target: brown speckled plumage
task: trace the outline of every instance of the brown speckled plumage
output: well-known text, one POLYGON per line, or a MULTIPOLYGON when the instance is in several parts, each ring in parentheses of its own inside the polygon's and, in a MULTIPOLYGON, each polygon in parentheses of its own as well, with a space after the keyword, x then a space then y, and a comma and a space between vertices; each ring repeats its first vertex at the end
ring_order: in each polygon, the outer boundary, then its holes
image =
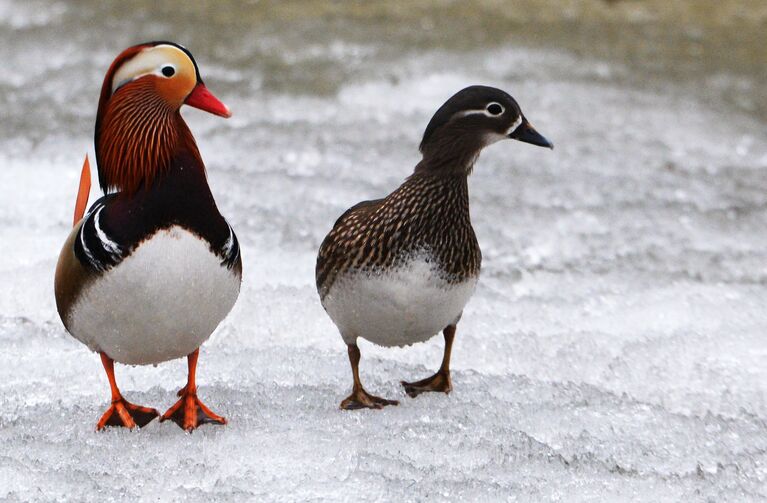
POLYGON ((373 272, 393 267, 400 261, 420 251, 426 251, 435 261, 449 283, 456 283, 478 274, 481 262, 481 252, 470 221, 467 176, 462 174, 448 175, 429 173, 417 173, 408 178, 399 188, 383 199, 363 202, 351 208, 340 217, 320 247, 316 270, 317 285, 323 299, 339 273, 353 269, 373 272))
POLYGON ((442 364, 434 376, 414 382, 401 381, 407 394, 413 397, 425 392, 449 393, 452 389, 449 364, 457 325, 477 283, 481 264, 481 252, 470 220, 468 178, 482 148, 506 138, 552 148, 551 143, 535 131, 523 115, 515 100, 504 91, 486 86, 472 86, 458 92, 439 108, 428 125, 419 148, 423 156, 410 177, 385 198, 358 203, 341 215, 321 245, 316 264, 316 282, 322 305, 338 328, 347 348, 353 379, 352 393, 340 403, 342 409, 382 408, 399 402, 370 395, 363 387, 359 374, 360 352, 356 342, 359 337, 383 346, 404 346, 427 340, 440 331, 445 335, 445 347, 442 364))

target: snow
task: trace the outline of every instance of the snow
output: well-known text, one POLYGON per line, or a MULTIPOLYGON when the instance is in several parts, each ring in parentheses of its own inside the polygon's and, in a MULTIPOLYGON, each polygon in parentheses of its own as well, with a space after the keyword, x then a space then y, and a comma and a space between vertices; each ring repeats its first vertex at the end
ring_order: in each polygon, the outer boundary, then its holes
MULTIPOLYGON (((92 123, 103 70, 126 43, 122 37, 85 55, 86 40, 34 36, 53 20, 15 3, 11 20, 0 26, 0 55, 14 71, 0 77, 4 118, 0 128, 0 472, 0 501, 214 500, 219 501, 767 501, 767 136, 762 123, 668 83, 653 89, 625 82, 624 69, 552 51, 506 47, 450 54, 429 48, 386 58, 387 76, 353 59, 379 54, 374 47, 334 41, 328 49, 336 64, 359 70, 333 92, 315 94, 276 88, 267 70, 238 65, 238 55, 197 57, 205 82, 235 113, 229 122, 191 110, 184 112, 206 160, 213 192, 240 239, 244 262, 244 287, 233 311, 202 349, 198 371, 199 397, 231 422, 227 427, 204 426, 189 436, 172 423, 153 423, 141 431, 94 432, 95 423, 108 404, 108 386, 97 356, 66 334, 56 314, 52 286, 56 256, 67 235, 83 153, 92 150, 92 123), (408 348, 381 348, 361 341, 363 381, 369 391, 402 402, 382 411, 341 412, 337 406, 350 390, 351 376, 343 342, 320 305, 314 286, 315 251, 337 216, 349 205, 387 193, 409 174, 418 159, 417 146, 430 115, 455 91, 473 82, 497 85, 512 93, 537 129, 556 144, 554 152, 511 141, 495 144, 482 154, 470 183, 473 220, 484 257, 482 277, 458 327, 452 362, 453 394, 407 398, 398 383, 431 375, 441 361, 442 337, 408 348)), ((185 381, 186 362, 179 360, 152 367, 117 367, 117 380, 129 401, 166 410, 185 381)), ((307 46, 305 53, 292 47, 291 65, 308 65, 321 46, 307 46)))

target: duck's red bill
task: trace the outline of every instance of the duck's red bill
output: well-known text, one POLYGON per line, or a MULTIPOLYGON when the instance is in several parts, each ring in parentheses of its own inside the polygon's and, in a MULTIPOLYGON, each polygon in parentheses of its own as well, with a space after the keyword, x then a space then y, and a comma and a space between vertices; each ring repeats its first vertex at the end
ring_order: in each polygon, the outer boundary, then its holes
POLYGON ((205 85, 201 83, 198 83, 186 99, 185 104, 219 116, 227 118, 231 116, 231 113, 227 106, 225 105, 209 91, 205 85))

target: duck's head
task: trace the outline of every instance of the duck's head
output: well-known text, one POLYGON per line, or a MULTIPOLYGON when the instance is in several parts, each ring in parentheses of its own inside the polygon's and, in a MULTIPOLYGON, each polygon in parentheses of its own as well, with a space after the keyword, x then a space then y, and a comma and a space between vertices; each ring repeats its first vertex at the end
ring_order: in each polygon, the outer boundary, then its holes
POLYGON ((473 164, 482 148, 503 139, 513 139, 535 145, 553 149, 553 144, 533 128, 512 96, 497 88, 476 85, 468 87, 455 94, 442 105, 433 116, 426 129, 419 148, 424 155, 423 164, 440 165, 453 169, 464 169, 470 171, 473 164))
POLYGON ((179 112, 182 105, 188 105, 224 117, 232 116, 230 110, 206 88, 192 54, 184 47, 171 42, 150 42, 131 47, 123 51, 112 63, 103 82, 96 121, 95 137, 100 183, 105 191, 113 189, 129 192, 150 184, 157 174, 167 170, 173 156, 185 148, 193 156, 199 157, 195 143, 179 112))

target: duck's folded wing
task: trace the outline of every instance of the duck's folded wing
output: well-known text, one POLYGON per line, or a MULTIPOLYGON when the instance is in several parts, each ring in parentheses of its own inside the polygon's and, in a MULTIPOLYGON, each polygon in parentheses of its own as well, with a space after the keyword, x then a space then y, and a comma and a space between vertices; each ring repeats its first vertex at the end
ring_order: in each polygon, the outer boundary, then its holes
POLYGON ((112 199, 112 196, 105 196, 95 202, 83 219, 74 240, 74 255, 85 269, 97 272, 103 272, 120 263, 129 252, 129 246, 125 243, 120 243, 117 238, 108 232, 103 222, 103 212, 112 199))
POLYGON ((323 299, 335 280, 338 270, 344 266, 346 262, 352 259, 352 249, 358 244, 355 231, 362 219, 379 207, 384 199, 363 201, 346 210, 336 221, 333 228, 323 241, 319 250, 315 272, 316 284, 321 297, 323 299))

